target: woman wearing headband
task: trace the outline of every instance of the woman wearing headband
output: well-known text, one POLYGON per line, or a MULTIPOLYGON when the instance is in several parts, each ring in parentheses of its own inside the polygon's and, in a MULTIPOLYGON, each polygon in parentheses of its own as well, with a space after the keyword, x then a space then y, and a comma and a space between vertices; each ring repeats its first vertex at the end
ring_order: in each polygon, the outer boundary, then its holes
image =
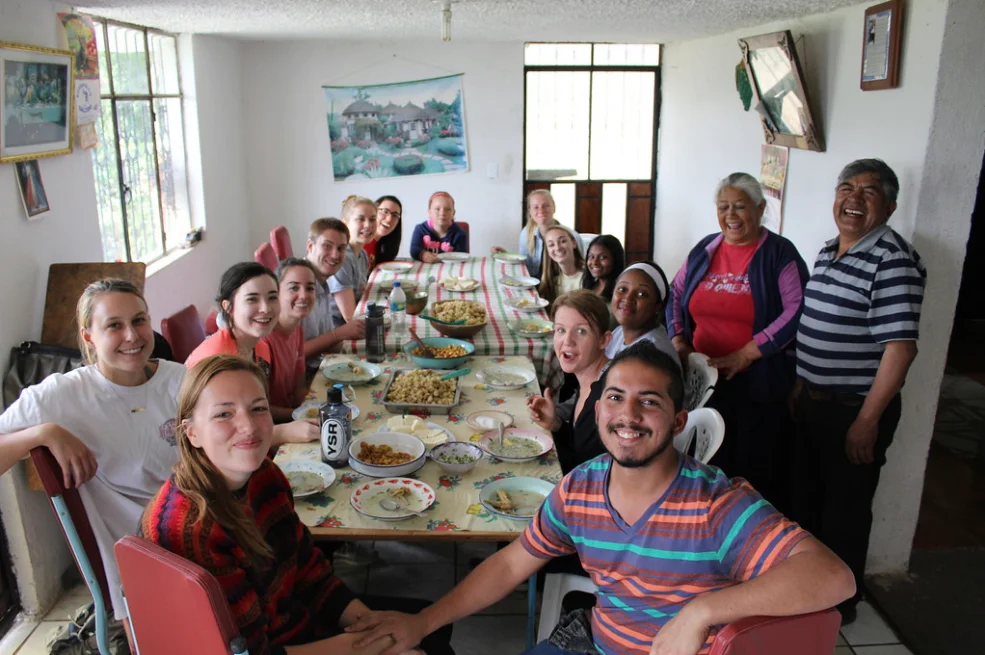
POLYGON ((447 192, 436 192, 429 198, 428 213, 428 220, 415 226, 411 242, 410 252, 413 259, 428 263, 438 262, 438 254, 448 252, 469 252, 469 237, 465 230, 454 222, 455 212, 454 199, 447 192))
POLYGON ((766 204, 759 181, 745 173, 733 173, 720 182, 715 194, 720 231, 700 240, 675 276, 666 315, 669 332, 682 360, 693 350, 709 355, 711 365, 719 369, 719 379, 708 405, 719 410, 725 420, 727 437, 712 462, 728 475, 744 477, 766 498, 783 512, 786 492, 780 482, 785 479, 787 437, 793 426, 785 402, 795 380, 793 349, 809 271, 792 242, 761 227, 761 220, 766 204))
POLYGON ((677 353, 661 323, 668 286, 662 269, 653 262, 641 262, 630 266, 617 278, 610 305, 611 313, 619 325, 613 331, 611 340, 606 349, 607 356, 612 359, 622 350, 641 340, 648 340, 672 357, 673 361, 678 361, 677 353))

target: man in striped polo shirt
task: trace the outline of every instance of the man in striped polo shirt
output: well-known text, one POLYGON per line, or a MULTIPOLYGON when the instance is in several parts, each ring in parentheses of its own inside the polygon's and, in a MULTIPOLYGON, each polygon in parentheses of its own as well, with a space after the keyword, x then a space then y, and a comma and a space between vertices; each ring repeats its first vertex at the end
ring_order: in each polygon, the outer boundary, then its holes
POLYGON ((596 409, 600 435, 608 453, 574 468, 551 493, 520 538, 482 563, 450 593, 417 615, 375 612, 357 621, 350 629, 373 631, 356 645, 357 649, 387 634, 397 641, 388 652, 397 653, 414 646, 431 631, 494 604, 552 559, 576 552, 597 590, 597 603, 590 616, 582 609, 564 617, 548 641, 538 645, 528 654, 549 655, 588 653, 650 655, 708 653, 720 626, 753 615, 781 616, 812 612, 833 606, 855 592, 850 570, 830 550, 776 511, 742 479, 729 480, 719 469, 702 464, 672 448, 673 436, 684 428, 688 414, 683 408, 683 381, 677 362, 646 340, 619 353, 600 380, 604 390, 596 409))
POLYGON ((848 164, 838 176, 833 212, 839 234, 821 249, 804 293, 804 308, 797 337, 797 381, 793 394, 793 409, 797 425, 794 449, 793 515, 798 521, 842 558, 854 571, 858 592, 840 607, 844 624, 853 621, 861 589, 872 519, 871 505, 901 411, 900 390, 918 349, 916 345, 926 272, 914 248, 886 224, 896 207, 899 183, 892 169, 879 159, 861 159, 848 164))

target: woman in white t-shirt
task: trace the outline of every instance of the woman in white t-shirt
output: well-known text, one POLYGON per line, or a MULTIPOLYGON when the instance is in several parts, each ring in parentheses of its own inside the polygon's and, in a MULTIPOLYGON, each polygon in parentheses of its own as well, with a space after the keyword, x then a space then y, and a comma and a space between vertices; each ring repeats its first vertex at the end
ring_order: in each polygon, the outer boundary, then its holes
POLYGON ((582 250, 582 242, 577 233, 565 226, 559 224, 549 228, 546 232, 544 243, 547 256, 542 259, 541 281, 538 290, 541 297, 552 303, 558 297, 571 291, 581 289, 585 267, 585 262, 582 250))
POLYGON ((606 348, 606 354, 611 360, 622 350, 643 339, 651 341, 662 351, 670 355, 674 361, 679 363, 679 358, 662 322, 668 287, 666 276, 657 264, 650 262, 640 262, 627 267, 617 279, 610 306, 612 314, 619 325, 613 330, 611 339, 606 348))
POLYGON ((0 417, 0 472, 6 472, 37 446, 47 446, 63 470, 65 486, 78 487, 104 563, 116 619, 125 619, 120 582, 112 545, 124 535, 135 533, 143 508, 168 478, 178 458, 174 440, 178 390, 186 370, 183 365, 167 361, 150 359, 155 340, 146 302, 134 285, 123 280, 105 279, 90 284, 82 294, 77 307, 80 346, 88 365, 65 374, 55 374, 22 392, 20 397, 0 417))

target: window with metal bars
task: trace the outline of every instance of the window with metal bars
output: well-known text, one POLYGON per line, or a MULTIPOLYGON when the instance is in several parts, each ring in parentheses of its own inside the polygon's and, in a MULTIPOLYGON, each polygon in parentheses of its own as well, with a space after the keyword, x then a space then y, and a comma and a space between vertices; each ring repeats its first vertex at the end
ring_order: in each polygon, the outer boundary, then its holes
POLYGON ((100 66, 101 110, 97 127, 99 144, 92 154, 99 220, 105 261, 140 262, 150 263, 182 244, 191 224, 189 209, 177 41, 174 35, 148 28, 98 18, 94 21, 100 66))
POLYGON ((537 189, 549 189, 556 202, 556 219, 584 234, 612 234, 625 245, 628 262, 652 258, 652 232, 656 171, 656 144, 660 96, 660 45, 654 44, 530 43, 525 45, 525 93, 524 196, 537 189))

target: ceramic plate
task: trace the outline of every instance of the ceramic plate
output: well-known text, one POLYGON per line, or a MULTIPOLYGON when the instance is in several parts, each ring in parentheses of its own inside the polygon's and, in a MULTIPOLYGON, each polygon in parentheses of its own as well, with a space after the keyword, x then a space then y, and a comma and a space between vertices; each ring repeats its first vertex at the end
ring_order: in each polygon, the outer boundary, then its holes
POLYGON ((533 288, 538 286, 540 282, 535 278, 527 276, 508 276, 500 279, 499 281, 502 285, 513 288, 533 288))
POLYGON ((530 338, 538 338, 547 337, 552 334, 553 324, 551 321, 532 318, 525 319, 521 318, 509 322, 510 329, 520 335, 530 338))
POLYGON ((427 483, 407 478, 384 478, 369 482, 354 489, 350 497, 350 503, 355 510, 364 516, 385 521, 394 521, 403 520, 415 516, 414 512, 423 512, 435 503, 435 492, 427 483), (390 510, 383 509, 379 502, 382 498, 393 498, 398 504, 405 505, 406 509, 390 510))
POLYGON ((397 274, 409 271, 414 267, 414 263, 406 261, 392 261, 379 264, 378 263, 377 268, 390 273, 397 274))
POLYGON ((477 430, 485 431, 497 429, 497 424, 501 421, 506 429, 513 425, 514 419, 510 414, 504 412, 493 410, 483 410, 471 414, 465 419, 468 425, 477 430))
POLYGON ((507 252, 498 252, 493 255, 493 258, 498 261, 517 264, 524 263, 526 259, 522 254, 507 252))
POLYGON ((427 461, 426 455, 422 455, 421 457, 405 465, 403 469, 381 471, 381 470, 368 465, 363 464, 350 456, 349 463, 350 468, 358 473, 368 477, 379 478, 388 477, 396 473, 402 476, 410 475, 415 473, 422 468, 427 461))
POLYGON ((482 383, 494 389, 501 390, 513 390, 522 388, 535 380, 536 376, 532 371, 523 368, 497 365, 485 368, 481 370, 477 373, 477 379, 482 383))
POLYGON ((391 417, 384 425, 384 429, 387 431, 413 435, 422 441, 427 449, 451 441, 455 441, 454 435, 446 428, 436 423, 423 421, 411 415, 404 415, 397 417, 391 417), (416 420, 416 429, 412 430, 411 427, 415 425, 416 420), (428 434, 440 431, 441 434, 428 434))
POLYGON ((470 260, 470 253, 452 252, 447 252, 445 253, 439 253, 437 256, 440 261, 449 262, 458 262, 470 260))
POLYGON ((339 362, 320 369, 322 374, 332 383, 340 383, 352 385, 360 385, 368 383, 380 376, 384 370, 379 365, 363 361, 351 362, 339 362))
POLYGON ((552 483, 538 478, 526 477, 516 477, 497 480, 487 485, 479 492, 479 500, 482 505, 491 512, 508 519, 519 520, 527 520, 533 517, 541 505, 555 487, 552 483), (511 512, 502 510, 492 504, 499 501, 499 491, 504 492, 511 501, 519 501, 518 511, 511 512))
MULTIPOLYGON (((310 419, 319 419, 319 407, 325 402, 311 399, 295 409, 292 415, 293 420, 310 419)), ((345 402, 351 412, 351 420, 354 421, 360 416, 360 410, 358 406, 350 402, 345 402)))
POLYGON ((536 297, 523 296, 521 297, 511 297, 505 303, 507 306, 515 311, 529 313, 538 312, 546 308, 549 304, 547 300, 542 298, 536 297))
POLYGON ((471 278, 465 278, 447 277, 440 282, 440 286, 445 290, 459 292, 472 292, 478 289, 480 285, 479 281, 471 278))
POLYGON ((336 476, 336 471, 325 463, 314 461, 291 460, 283 462, 278 462, 278 466, 288 479, 295 498, 305 497, 322 492, 334 483, 336 476))
POLYGON ((499 442, 498 430, 492 430, 484 434, 477 444, 494 458, 510 462, 524 462, 534 460, 550 451, 553 446, 553 440, 550 434, 536 430, 516 428, 509 428, 504 431, 504 444, 509 449, 511 438, 515 442, 519 439, 524 439, 536 442, 539 447, 536 451, 532 451, 528 454, 509 456, 499 454, 498 442, 499 442))

